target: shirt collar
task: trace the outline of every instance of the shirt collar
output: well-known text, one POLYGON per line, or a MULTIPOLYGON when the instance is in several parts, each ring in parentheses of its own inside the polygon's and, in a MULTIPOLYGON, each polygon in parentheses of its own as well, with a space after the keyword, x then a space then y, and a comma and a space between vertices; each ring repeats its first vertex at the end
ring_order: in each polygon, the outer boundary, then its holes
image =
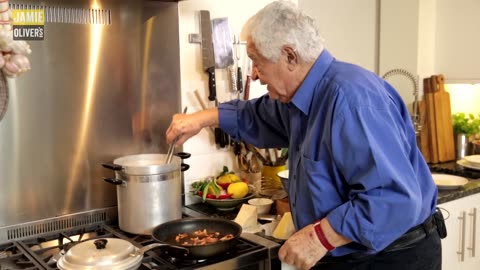
POLYGON ((309 115, 310 106, 313 99, 314 92, 315 86, 318 82, 322 80, 326 72, 330 65, 334 61, 333 57, 325 48, 317 59, 304 80, 298 89, 291 101, 294 105, 306 115, 309 115))

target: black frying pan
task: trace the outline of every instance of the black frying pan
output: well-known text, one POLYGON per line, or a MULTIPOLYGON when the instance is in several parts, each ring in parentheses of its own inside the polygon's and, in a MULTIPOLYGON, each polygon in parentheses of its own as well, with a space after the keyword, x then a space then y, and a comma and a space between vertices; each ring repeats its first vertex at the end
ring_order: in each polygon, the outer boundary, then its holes
POLYGON ((188 249, 188 255, 183 250, 174 248, 168 249, 168 254, 176 258, 202 259, 219 255, 225 252, 229 249, 234 246, 240 236, 242 231, 242 227, 233 221, 220 218, 184 218, 167 222, 159 225, 153 229, 152 236, 156 241, 174 246, 180 246, 188 249), (233 238, 225 241, 221 241, 211 244, 199 246, 181 246, 175 241, 175 237, 179 234, 184 233, 192 234, 194 231, 206 229, 209 232, 219 232, 221 236, 228 234, 232 234, 233 238))

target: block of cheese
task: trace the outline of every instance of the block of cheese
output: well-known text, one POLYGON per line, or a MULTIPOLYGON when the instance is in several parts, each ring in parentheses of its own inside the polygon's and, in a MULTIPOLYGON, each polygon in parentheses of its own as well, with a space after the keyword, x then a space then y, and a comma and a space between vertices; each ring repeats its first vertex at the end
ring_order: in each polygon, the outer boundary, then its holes
POLYGON ((242 226, 243 230, 247 232, 250 230, 258 228, 257 223, 257 218, 258 218, 256 205, 254 206, 247 204, 243 204, 241 207, 239 212, 234 221, 237 223, 242 226))
POLYGON ((295 232, 295 229, 292 217, 291 212, 285 212, 281 219, 279 223, 273 232, 272 236, 278 239, 286 240, 287 239, 295 232))

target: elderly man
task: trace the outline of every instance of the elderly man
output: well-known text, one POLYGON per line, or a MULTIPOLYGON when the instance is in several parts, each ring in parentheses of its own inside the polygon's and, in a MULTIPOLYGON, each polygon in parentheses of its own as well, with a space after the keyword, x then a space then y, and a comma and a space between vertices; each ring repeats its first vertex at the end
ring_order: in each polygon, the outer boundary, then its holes
POLYGON ((313 20, 288 1, 277 1, 268 5, 248 20, 242 31, 247 41, 247 53, 253 64, 252 78, 267 86, 268 95, 248 101, 235 100, 221 104, 217 109, 211 109, 187 115, 175 115, 167 132, 167 142, 171 143, 178 136, 180 145, 205 127, 220 127, 235 140, 242 140, 260 147, 289 147, 289 180, 283 184, 289 195, 290 205, 297 230, 281 247, 278 258, 301 269, 340 269, 441 270, 441 244, 440 239, 442 220, 436 211, 437 190, 426 163, 417 147, 415 134, 406 105, 392 86, 373 73, 355 65, 336 60, 325 48, 313 20))

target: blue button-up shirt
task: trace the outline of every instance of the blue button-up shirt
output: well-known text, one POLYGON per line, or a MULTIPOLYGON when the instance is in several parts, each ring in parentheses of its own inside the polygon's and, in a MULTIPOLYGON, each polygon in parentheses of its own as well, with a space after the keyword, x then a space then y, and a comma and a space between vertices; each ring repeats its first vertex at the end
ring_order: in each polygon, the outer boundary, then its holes
POLYGON ((338 61, 325 49, 315 63, 289 104, 270 99, 268 95, 249 101, 235 100, 219 105, 219 126, 237 140, 242 140, 263 148, 289 147, 289 180, 283 183, 288 193, 295 226, 299 229, 326 217, 336 232, 354 241, 331 252, 334 257, 354 252, 374 253, 380 251, 411 228, 421 223, 433 213, 436 206, 437 190, 428 167, 417 146, 415 132, 406 106, 399 95, 391 85, 373 73, 355 65, 338 61))

